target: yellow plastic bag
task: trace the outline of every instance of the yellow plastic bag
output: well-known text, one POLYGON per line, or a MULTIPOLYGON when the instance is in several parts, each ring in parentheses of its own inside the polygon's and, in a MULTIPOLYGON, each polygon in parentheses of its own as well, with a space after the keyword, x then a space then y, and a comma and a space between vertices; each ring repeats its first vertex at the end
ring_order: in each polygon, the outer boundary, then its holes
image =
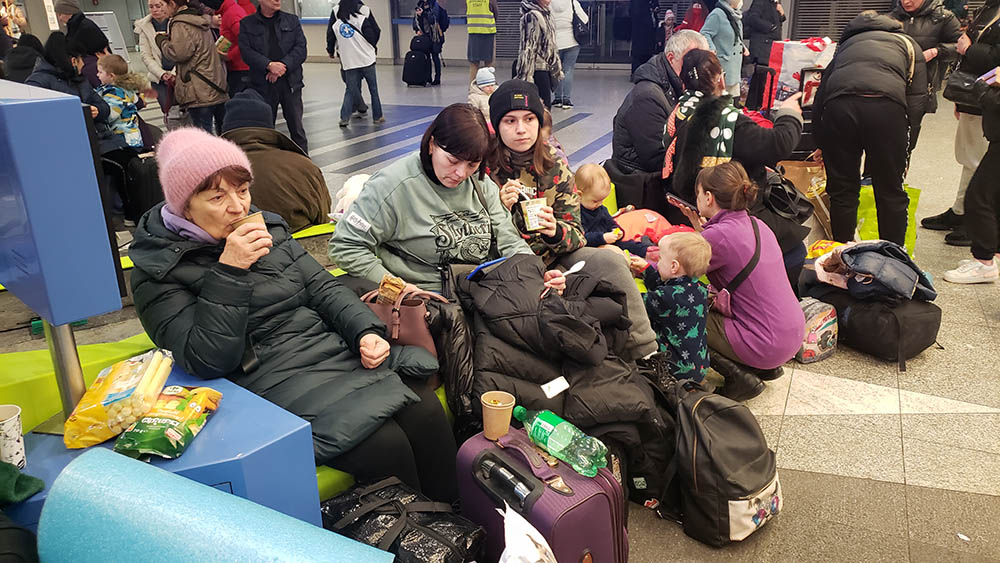
POLYGON ((155 350, 117 363, 103 370, 84 395, 64 425, 64 442, 67 448, 73 449, 93 446, 116 436, 150 410, 163 387, 173 365, 172 355, 168 351, 155 350))
POLYGON ((830 240, 818 240, 807 246, 807 259, 816 259, 839 246, 843 246, 843 243, 830 240))

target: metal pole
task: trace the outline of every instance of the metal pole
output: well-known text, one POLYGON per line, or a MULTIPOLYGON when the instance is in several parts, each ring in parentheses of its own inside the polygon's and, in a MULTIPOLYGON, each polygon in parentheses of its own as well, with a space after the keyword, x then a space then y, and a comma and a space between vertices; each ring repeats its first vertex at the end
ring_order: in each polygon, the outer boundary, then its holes
POLYGON ((63 409, 64 416, 68 419, 84 394, 86 390, 82 369, 76 347, 74 335, 70 324, 54 325, 43 319, 44 333, 49 346, 63 409))

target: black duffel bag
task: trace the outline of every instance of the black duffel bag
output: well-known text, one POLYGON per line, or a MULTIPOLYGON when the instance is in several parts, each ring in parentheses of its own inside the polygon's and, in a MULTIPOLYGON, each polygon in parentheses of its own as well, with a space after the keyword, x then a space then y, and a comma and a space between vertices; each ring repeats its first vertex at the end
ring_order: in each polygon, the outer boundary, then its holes
POLYGON ((887 360, 898 362, 899 370, 906 371, 906 360, 911 359, 936 343, 937 335, 940 327, 942 311, 937 305, 926 301, 906 299, 879 299, 859 300, 847 291, 833 286, 818 284, 807 290, 808 295, 831 305, 836 309, 838 317, 838 336, 839 342, 864 353, 887 360))
POLYGON ((433 502, 404 484, 399 479, 392 477, 373 483, 360 483, 321 504, 321 509, 324 528, 396 555, 395 563, 414 563, 428 561, 437 561, 443 563, 460 563, 478 560, 485 543, 485 529, 458 515, 449 504, 433 502))

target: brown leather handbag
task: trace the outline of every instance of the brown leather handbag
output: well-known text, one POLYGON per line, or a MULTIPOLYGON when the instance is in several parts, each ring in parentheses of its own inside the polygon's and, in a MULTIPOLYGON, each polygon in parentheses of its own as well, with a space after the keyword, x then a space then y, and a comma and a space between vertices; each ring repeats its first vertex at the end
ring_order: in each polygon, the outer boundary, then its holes
POLYGON ((449 302, 445 298, 435 293, 421 290, 401 293, 393 304, 382 304, 376 303, 378 290, 374 290, 365 294, 361 298, 386 325, 388 329, 388 340, 391 345, 408 345, 422 347, 437 358, 436 347, 426 321, 428 313, 425 303, 429 300, 435 300, 444 303, 449 302))

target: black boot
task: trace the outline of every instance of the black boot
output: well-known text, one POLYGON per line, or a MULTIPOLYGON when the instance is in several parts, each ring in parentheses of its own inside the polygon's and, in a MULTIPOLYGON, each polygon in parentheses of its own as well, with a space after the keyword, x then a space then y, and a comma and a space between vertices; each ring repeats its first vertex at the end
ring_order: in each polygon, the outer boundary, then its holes
POLYGON ((775 380, 779 378, 783 375, 783 367, 779 366, 779 367, 772 369, 768 370, 764 370, 753 368, 751 368, 751 372, 754 373, 757 377, 763 381, 770 381, 775 380))
POLYGON ((765 385, 761 379, 745 367, 716 352, 710 351, 710 367, 724 377, 724 386, 716 390, 716 393, 736 401, 742 402, 753 398, 761 394, 765 390, 765 385))

